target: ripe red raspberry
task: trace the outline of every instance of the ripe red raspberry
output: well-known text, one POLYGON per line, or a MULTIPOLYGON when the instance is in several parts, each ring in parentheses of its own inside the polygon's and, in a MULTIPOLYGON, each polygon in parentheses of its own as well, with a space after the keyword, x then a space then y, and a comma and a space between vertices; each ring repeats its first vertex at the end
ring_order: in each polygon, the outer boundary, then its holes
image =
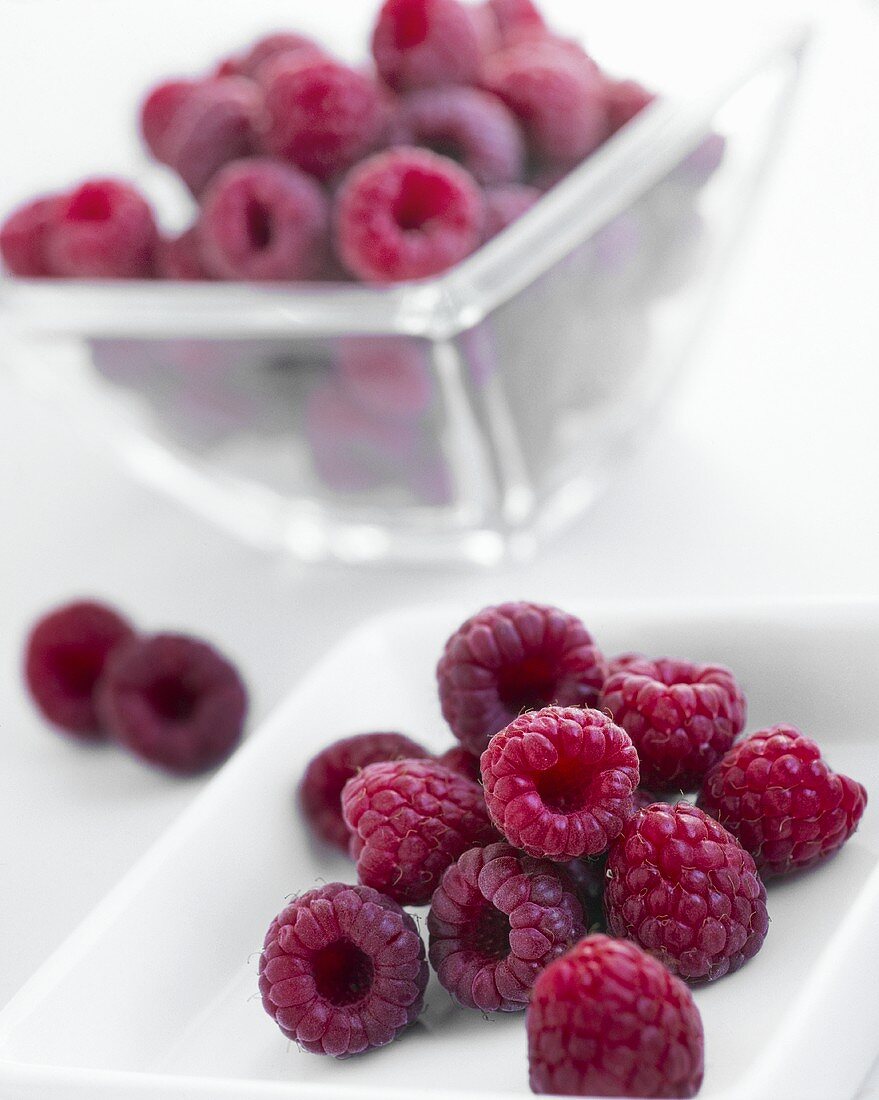
POLYGON ((395 118, 394 143, 426 147, 458 162, 482 185, 510 183, 522 179, 525 155, 524 140, 515 118, 497 97, 475 88, 465 87, 450 87, 414 92, 404 100, 395 118))
POLYGON ((436 757, 438 763, 460 774, 474 782, 479 782, 481 778, 480 767, 480 758, 466 750, 462 746, 458 745, 447 750, 442 754, 436 757))
POLYGON ((494 18, 502 45, 508 45, 527 37, 540 37, 547 33, 546 23, 532 0, 486 0, 484 7, 488 9, 494 18))
POLYGON ((529 210, 541 196, 541 191, 535 187, 524 184, 509 184, 487 188, 484 193, 485 215, 483 227, 483 240, 487 241, 495 236, 529 210))
POLYGON ((746 723, 746 700, 732 673, 722 666, 704 665, 668 658, 653 661, 628 655, 618 660, 626 664, 606 679, 599 704, 629 734, 638 751, 643 785, 657 791, 686 790, 698 787, 707 772, 729 748, 746 723))
POLYGON ((205 194, 198 228, 203 262, 210 273, 219 278, 263 281, 280 280, 304 280, 317 277, 323 269, 327 245, 329 215, 326 199, 317 183, 293 167, 262 158, 253 158, 229 164, 218 173, 205 194))
POLYGON ((158 233, 152 209, 149 204, 132 185, 114 179, 94 179, 84 183, 59 202, 55 223, 47 240, 47 260, 49 268, 59 276, 90 278, 147 278, 153 275, 158 233))
POLYGON ((110 737, 143 759, 176 774, 194 774, 215 766, 229 756, 241 737, 247 703, 245 688, 234 666, 209 645, 197 639, 176 634, 161 634, 132 638, 112 651, 97 687, 97 711, 110 737))
POLYGON ((61 606, 42 617, 33 627, 26 643, 24 669, 26 682, 34 702, 45 717, 56 726, 84 740, 103 740, 104 736, 94 703, 95 688, 111 652, 134 633, 132 625, 109 607, 90 601, 82 601, 61 606))
POLYGON ((140 131, 146 145, 155 158, 164 164, 168 155, 167 137, 173 120, 178 111, 198 85, 198 81, 185 78, 178 78, 161 82, 150 90, 140 106, 139 115, 140 131))
POLYGON ((341 795, 345 784, 367 765, 381 761, 429 757, 428 751, 401 733, 393 732, 375 732, 355 735, 337 740, 316 754, 307 766, 299 788, 299 799, 302 810, 316 836, 348 852, 349 834, 342 815, 341 795))
POLYGON ((631 817, 609 852, 605 905, 609 929, 615 935, 632 939, 687 981, 713 980, 738 969, 761 948, 768 929, 765 889, 751 857, 726 829, 700 809, 683 802, 673 806, 658 802, 631 817))
POLYGON ((265 145, 272 154, 323 180, 343 173, 377 145, 385 120, 384 104, 378 84, 370 76, 330 58, 297 53, 281 55, 265 64, 259 74, 264 91, 267 120, 265 145))
POLYGON ((460 742, 473 753, 482 753, 491 737, 523 712, 554 704, 561 706, 594 706, 605 677, 605 661, 581 620, 557 608, 525 602, 511 602, 484 609, 468 620, 448 639, 436 671, 443 715, 460 742))
POLYGON ((210 279, 202 259, 198 227, 192 226, 176 237, 161 239, 158 246, 156 264, 160 278, 190 281, 210 279))
POLYGON ((57 221, 60 202, 57 196, 48 196, 29 201, 12 212, 0 227, 0 255, 7 270, 12 274, 23 277, 47 277, 53 275, 48 257, 48 241, 57 221))
POLYGON ((368 887, 332 883, 303 895, 284 909, 268 928, 259 965, 259 987, 264 1007, 286 1036, 311 1053, 345 1057, 388 1044, 420 1015, 429 972, 423 944, 413 919, 389 898, 368 887))
POLYGON ((603 91, 608 123, 608 133, 613 134, 627 124, 641 111, 656 99, 656 95, 634 80, 616 80, 606 77, 603 91))
POLYGON ((427 922, 429 933, 429 958, 441 984, 459 1004, 485 1012, 520 1011, 526 1007, 532 985, 539 972, 585 934, 582 908, 564 872, 552 863, 533 859, 502 842, 467 851, 447 868, 433 896, 427 922))
POLYGON ((430 406, 434 391, 434 374, 427 349, 420 342, 405 338, 383 337, 350 337, 341 339, 336 346, 335 364, 345 388, 365 410, 381 418, 407 422, 420 419, 430 406))
POLYGON ((216 76, 241 76, 253 79, 258 79, 262 65, 283 53, 290 56, 297 54, 301 57, 322 55, 324 51, 316 42, 306 36, 293 32, 277 32, 261 37, 240 55, 227 58, 218 65, 216 76))
POLYGON ((631 807, 632 794, 638 784, 638 756, 627 734, 600 711, 583 708, 550 707, 521 716, 492 738, 480 761, 485 799, 492 820, 510 843, 536 857, 547 857, 560 862, 601 853, 620 834, 631 807))
POLYGON ((455 0, 385 0, 372 35, 372 50, 378 70, 384 82, 397 91, 442 85, 475 83, 480 68, 480 44, 476 26, 467 8, 455 0))
POLYGON ((700 1090, 704 1072, 704 1034, 700 1014, 687 987, 655 960, 631 944, 598 934, 587 937, 544 970, 535 984, 527 1016, 531 1090, 538 1094, 649 1097, 692 1097, 700 1090))
POLYGON ((402 904, 419 905, 428 903, 444 870, 468 849, 498 840, 489 820, 481 787, 433 761, 407 760, 370 764, 346 784, 342 796, 343 816, 352 835, 350 853, 356 860, 360 881, 384 892, 402 904))
POLYGON ((763 878, 789 873, 812 865, 837 852, 857 828, 867 802, 867 792, 861 784, 831 770, 821 757, 820 747, 791 725, 778 725, 754 734, 735 745, 707 775, 697 804, 726 827, 752 856, 763 878))
POLYGON ((365 160, 349 174, 336 197, 336 250, 349 271, 365 281, 383 283, 426 278, 446 270, 470 254, 479 244, 484 213, 481 193, 470 175, 455 162, 422 149, 400 147, 365 160))

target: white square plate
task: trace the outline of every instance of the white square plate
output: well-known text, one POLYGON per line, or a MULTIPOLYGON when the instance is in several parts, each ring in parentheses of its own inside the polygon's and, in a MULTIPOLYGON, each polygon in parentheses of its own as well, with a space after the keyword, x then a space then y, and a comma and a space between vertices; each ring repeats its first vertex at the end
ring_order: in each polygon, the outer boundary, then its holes
MULTIPOLYGON (((344 734, 374 728, 400 728, 439 750, 450 742, 439 713, 432 671, 444 640, 470 609, 414 610, 373 621, 352 635, 312 672, 153 848, 0 1014, 0 1093, 22 1099, 51 1096, 84 1100, 204 1096, 250 1100, 272 1097, 453 1098, 528 1095, 525 1032, 521 1014, 491 1019, 455 1007, 433 979, 421 1022, 391 1047, 342 1062, 302 1053, 283 1038, 256 997, 256 965, 265 928, 288 896, 327 880, 355 878, 350 863, 311 844, 292 795, 304 766, 317 747, 344 734)), ((762 952, 738 974, 695 992, 706 1030, 707 1067, 703 1099, 851 1097, 879 1052, 876 1014, 879 965, 879 829, 871 806, 855 839, 827 866, 769 887, 770 932, 762 952)), ((879 608, 800 607, 640 614, 631 608, 582 609, 606 653, 635 649, 727 663, 740 675, 750 702, 749 731, 780 721, 796 723, 819 741, 832 764, 879 792, 879 749, 875 713, 876 669, 879 665, 879 608)))

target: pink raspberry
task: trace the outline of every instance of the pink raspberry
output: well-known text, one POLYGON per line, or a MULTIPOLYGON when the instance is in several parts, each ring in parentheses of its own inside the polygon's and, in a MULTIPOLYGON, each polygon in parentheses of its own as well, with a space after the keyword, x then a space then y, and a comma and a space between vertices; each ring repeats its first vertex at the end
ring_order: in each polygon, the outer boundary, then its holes
POLYGON ((532 859, 502 842, 467 851, 447 868, 433 896, 427 922, 429 933, 429 958, 441 984, 459 1004, 485 1012, 520 1011, 526 1007, 532 985, 539 972, 585 934, 582 909, 564 873, 553 863, 532 859))
POLYGON ((465 87, 450 87, 414 92, 403 101, 395 120, 395 143, 429 148, 460 163, 482 185, 513 183, 523 176, 525 154, 524 141, 517 122, 509 111, 497 97, 475 88, 465 87))
POLYGON ((335 363, 341 380, 347 390, 364 409, 380 417, 406 422, 420 419, 428 410, 434 396, 434 375, 427 348, 415 340, 390 337, 351 337, 340 340, 337 345, 335 363))
POLYGON ((57 220, 61 200, 55 196, 48 196, 29 201, 12 212, 0 227, 0 255, 6 268, 11 274, 23 277, 47 277, 53 275, 48 256, 48 244, 57 220))
POLYGON ((627 734, 600 711, 571 707, 549 707, 521 716, 492 738, 480 761, 485 799, 492 820, 510 843, 536 857, 547 857, 560 862, 601 853, 619 835, 630 810, 632 795, 638 784, 638 756, 627 734))
POLYGON ((390 1043, 420 1015, 429 974, 423 943, 413 919, 389 898, 368 887, 332 883, 302 895, 283 910, 268 928, 259 965, 259 988, 265 1010, 289 1038, 311 1053, 345 1057, 390 1043))
POLYGON ((341 795, 345 784, 367 765, 381 761, 429 757, 429 753, 421 746, 404 735, 396 732, 376 732, 355 735, 337 740, 316 754, 307 766, 299 788, 299 799, 302 810, 314 833, 329 843, 348 852, 349 834, 342 815, 341 795))
POLYGON ((659 791, 697 788, 707 772, 729 748, 744 726, 746 714, 746 700, 732 673, 722 666, 704 665, 668 658, 653 661, 632 659, 605 681, 599 706, 610 713, 632 738, 640 758, 642 780, 647 787, 659 791))
POLYGON ((509 184, 487 188, 484 193, 485 209, 485 218, 483 228, 483 240, 490 240, 529 210, 541 196, 541 192, 535 187, 524 184, 509 184))
POLYGON ((631 944, 599 934, 587 937, 544 970, 535 984, 527 1016, 530 1080, 531 1090, 537 1094, 646 1097, 692 1097, 699 1091, 704 1075, 704 1034, 700 1014, 687 987, 655 960, 631 944))
POLYGON ((437 763, 458 773, 474 782, 481 782, 480 763, 480 758, 459 745, 453 747, 436 757, 437 763))
POLYGON ((579 619, 557 608, 525 602, 512 602, 486 608, 468 620, 449 638, 436 670, 442 711, 455 736, 470 752, 482 753, 491 737, 524 711, 537 710, 552 703, 562 706, 589 706, 595 704, 605 676, 605 662, 590 633, 579 619))
POLYGON ((165 81, 152 88, 145 97, 140 107, 139 116, 140 131, 146 145, 155 158, 165 164, 168 154, 168 134, 173 120, 180 108, 189 98, 198 85, 198 81, 185 78, 178 78, 165 81))
POLYGON ((370 157, 351 171, 337 195, 335 228, 337 251, 349 271, 367 282, 383 283, 420 279, 443 272, 469 255, 479 244, 484 214, 481 193, 469 173, 449 159, 421 149, 402 147, 370 157))
POLYGON ((492 15, 496 23, 500 40, 503 45, 508 45, 527 37, 540 37, 548 33, 545 21, 532 0, 485 0, 484 6, 492 15))
POLYGON ((174 773, 187 775, 201 772, 225 760, 240 740, 247 704, 246 691, 235 667, 207 643, 184 635, 161 634, 132 638, 112 650, 97 687, 97 711, 110 737, 144 760, 174 773))
POLYGON ((659 802, 630 817, 608 855, 605 906, 609 929, 615 935, 632 939, 687 981, 714 980, 737 970, 761 948, 768 929, 765 890, 752 858, 723 826, 699 809, 682 801, 673 807, 659 802))
POLYGON ((110 654, 134 633, 132 625, 112 609, 96 602, 82 601, 61 606, 42 617, 33 627, 26 643, 24 669, 28 689, 39 710, 52 724, 84 740, 103 740, 104 736, 94 702, 95 689, 110 654))
POLYGON ((198 229, 204 266, 216 277, 259 281, 276 280, 304 280, 316 277, 322 270, 326 253, 329 216, 326 199, 317 183, 293 167, 262 158, 254 158, 229 164, 219 172, 205 194, 198 229))
POLYGON ((270 153, 323 180, 343 173, 377 145, 386 118, 379 85, 369 76, 329 57, 296 54, 281 54, 260 70, 268 122, 264 142, 270 153))
POLYGON ((498 840, 488 817, 481 787, 431 760, 406 760, 370 764, 346 784, 342 796, 343 816, 352 835, 350 853, 357 861, 359 881, 387 893, 401 904, 420 905, 429 902, 442 874, 466 849, 498 840))
POLYGON ((475 23, 466 7, 456 0, 385 0, 372 35, 372 50, 379 73, 387 85, 397 91, 442 85, 475 83, 480 67, 480 43, 475 23))
POLYGON ((736 744, 707 775, 697 803, 726 827, 752 856, 763 878, 790 873, 812 865, 837 852, 856 830, 867 801, 867 792, 860 783, 832 771, 822 758, 819 746, 793 726, 778 725, 761 731, 736 744))
POLYGON ((188 281, 211 279, 204 265, 202 258, 198 227, 192 226, 176 237, 161 239, 158 246, 156 264, 158 273, 161 278, 188 281))
POLYGON ((604 99, 607 116, 609 134, 614 134, 657 98, 655 93, 651 92, 634 80, 616 80, 605 77, 604 90, 604 99))
POLYGON ((152 209, 149 204, 132 185, 114 179, 95 179, 86 182, 60 201, 53 226, 47 242, 47 262, 53 273, 61 276, 87 278, 148 278, 153 275, 158 233, 152 209))
POLYGON ((322 55, 324 51, 316 42, 306 36, 293 32, 275 32, 260 38, 240 55, 231 57, 221 62, 217 69, 216 76, 241 76, 256 80, 260 75, 260 69, 267 62, 282 54, 290 56, 297 55, 301 58, 322 55))

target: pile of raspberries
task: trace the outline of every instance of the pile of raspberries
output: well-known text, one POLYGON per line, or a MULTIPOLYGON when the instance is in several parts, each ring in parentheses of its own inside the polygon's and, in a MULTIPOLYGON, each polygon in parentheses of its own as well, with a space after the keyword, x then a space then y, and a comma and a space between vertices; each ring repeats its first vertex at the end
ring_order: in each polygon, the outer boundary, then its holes
POLYGON ((485 0, 471 5, 452 0, 385 0, 372 33, 370 65, 347 65, 310 38, 291 32, 273 33, 219 63, 208 75, 167 80, 151 90, 142 104, 139 127, 150 154, 177 174, 199 206, 194 222, 178 236, 163 236, 149 201, 128 180, 93 178, 69 191, 36 198, 13 212, 0 230, 0 253, 9 272, 26 277, 119 278, 205 280, 356 280, 380 284, 427 278, 455 265, 525 212, 550 187, 634 117, 654 96, 636 82, 608 77, 579 45, 552 32, 530 0, 485 0))
POLYGON ((355 860, 358 884, 331 883, 297 897, 271 922, 258 968, 263 1005, 285 1035, 307 1050, 342 1058, 389 1043, 420 1015, 430 966, 444 989, 462 1008, 486 1013, 526 1011, 531 1088, 539 1094, 688 1097, 699 1091, 704 1071, 703 1024, 687 984, 714 981, 739 969, 760 950, 769 927, 764 880, 808 868, 836 853, 857 828, 868 798, 862 785, 829 769, 815 743, 791 725, 777 725, 740 739, 747 717, 742 687, 727 667, 632 654, 606 659, 579 618, 553 607, 517 601, 485 609, 464 623, 448 640, 436 671, 442 712, 459 743, 438 757, 399 732, 364 733, 335 742, 312 758, 299 787, 299 805, 314 835, 355 860), (427 950, 407 906, 427 906, 427 950))

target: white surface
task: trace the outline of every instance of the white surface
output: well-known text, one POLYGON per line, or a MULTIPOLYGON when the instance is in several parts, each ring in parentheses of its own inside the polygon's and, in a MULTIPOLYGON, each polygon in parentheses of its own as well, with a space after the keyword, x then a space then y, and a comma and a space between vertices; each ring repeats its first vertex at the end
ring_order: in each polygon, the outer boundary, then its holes
MULTIPOLYGON (((350 880, 350 863, 314 843, 290 795, 315 748, 357 727, 415 729, 434 751, 448 744, 432 681, 436 654, 467 608, 402 612, 368 623, 343 642, 306 678, 203 795, 0 1015, 0 1071, 26 1098, 47 1081, 65 1098, 90 1083, 92 1096, 212 1094, 239 1098, 344 1095, 375 1098, 529 1095, 522 1014, 490 1018, 455 1006, 432 977, 418 1026, 384 1051, 340 1063, 301 1052, 285 1040, 254 997, 259 949, 267 925, 289 896, 338 878, 350 880)), ((858 833, 828 865, 767 888, 771 927, 762 950, 741 972, 694 991, 707 1034, 704 1100, 749 1100, 785 1096, 822 1100, 834 1089, 851 1094, 879 1048, 868 992, 879 984, 879 835, 874 808, 869 806, 858 833)), ((811 606, 749 613, 727 611, 651 615, 614 605, 577 608, 611 651, 641 649, 722 661, 734 668, 748 693, 751 725, 760 728, 784 718, 812 731, 833 765, 879 790, 879 759, 872 746, 873 654, 879 646, 879 606, 832 609, 811 606)))

